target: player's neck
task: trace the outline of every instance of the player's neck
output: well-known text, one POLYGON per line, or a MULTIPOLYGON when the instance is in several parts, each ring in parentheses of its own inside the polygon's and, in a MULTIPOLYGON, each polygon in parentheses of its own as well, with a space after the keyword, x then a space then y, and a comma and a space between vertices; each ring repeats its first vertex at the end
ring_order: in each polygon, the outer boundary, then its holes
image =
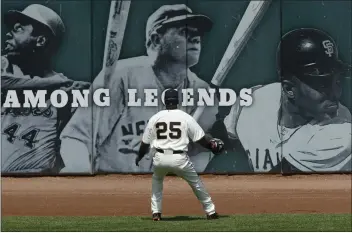
POLYGON ((165 59, 157 59, 154 63, 152 67, 157 77, 162 85, 166 88, 177 88, 187 77, 187 70, 185 66, 185 64, 178 63, 168 62, 167 63, 165 59))
POLYGON ((175 105, 171 105, 173 106, 168 106, 167 105, 166 110, 173 110, 177 109, 177 106, 175 105))
POLYGON ((311 120, 311 118, 306 116, 302 111, 284 96, 282 98, 280 111, 279 112, 279 125, 289 128, 294 128, 305 125, 306 124, 311 120))

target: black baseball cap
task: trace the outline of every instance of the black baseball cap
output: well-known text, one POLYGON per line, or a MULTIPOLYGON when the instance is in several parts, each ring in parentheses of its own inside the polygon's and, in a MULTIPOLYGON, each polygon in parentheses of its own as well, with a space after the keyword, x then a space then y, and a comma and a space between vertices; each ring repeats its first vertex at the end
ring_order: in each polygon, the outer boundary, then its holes
POLYGON ((165 91, 164 100, 166 101, 164 101, 166 106, 171 105, 175 105, 179 104, 179 95, 178 91, 177 91, 173 89, 169 89, 165 91))
POLYGON ((154 12, 148 19, 146 27, 146 38, 149 38, 152 33, 156 30, 162 27, 174 25, 175 23, 179 23, 196 27, 201 32, 207 32, 211 30, 213 24, 209 17, 199 14, 194 14, 191 9, 184 4, 176 4, 174 5, 164 5, 154 12))

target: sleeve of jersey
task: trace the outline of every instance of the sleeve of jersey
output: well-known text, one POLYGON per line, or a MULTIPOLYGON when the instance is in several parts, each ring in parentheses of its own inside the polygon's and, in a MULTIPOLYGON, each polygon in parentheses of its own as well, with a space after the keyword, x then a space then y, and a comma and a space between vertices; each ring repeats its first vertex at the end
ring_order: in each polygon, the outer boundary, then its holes
POLYGON ((195 142, 201 139, 205 134, 204 130, 201 127, 196 121, 193 117, 189 116, 187 123, 188 131, 188 135, 190 139, 194 142, 195 142))
MULTIPOLYGON (((111 80, 108 86, 110 98, 110 106, 100 107, 90 101, 88 107, 78 107, 72 117, 63 130, 60 136, 60 140, 77 140, 85 144, 88 149, 90 154, 92 154, 92 148, 101 145, 110 134, 116 122, 120 119, 124 106, 124 90, 121 76, 114 76, 111 80), (93 132, 96 137, 97 145, 93 145, 93 132), (97 133, 92 131, 97 128, 97 133)), ((91 93, 100 88, 104 88, 104 76, 101 71, 95 79, 90 88, 90 93, 91 93)), ((115 74, 119 74, 117 71, 115 74)))
POLYGON ((301 171, 306 172, 326 172, 347 171, 351 171, 351 123, 345 123, 343 124, 335 124, 324 126, 307 142, 294 145, 285 144, 283 147, 283 157, 285 157, 287 161, 301 171))
POLYGON ((9 90, 34 89, 38 90, 43 89, 47 89, 56 87, 61 84, 62 84, 69 79, 67 79, 59 76, 60 75, 51 76, 53 77, 43 78, 37 77, 31 78, 28 76, 23 76, 21 77, 6 73, 1 75, 1 88, 4 90, 9 90))
POLYGON ((154 120, 152 117, 148 122, 148 123, 144 131, 142 138, 142 142, 146 144, 151 144, 152 140, 153 142, 154 136, 154 132, 153 128, 154 124, 154 120))

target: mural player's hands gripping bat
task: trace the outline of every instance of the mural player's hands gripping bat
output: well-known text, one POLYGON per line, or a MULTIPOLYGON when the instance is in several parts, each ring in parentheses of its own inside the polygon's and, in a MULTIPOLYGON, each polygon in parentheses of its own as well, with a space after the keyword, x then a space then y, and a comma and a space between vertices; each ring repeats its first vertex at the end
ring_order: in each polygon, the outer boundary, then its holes
MULTIPOLYGON (((131 1, 123 0, 112 0, 110 5, 110 9, 105 43, 103 63, 102 69, 102 73, 104 76, 104 88, 109 88, 110 79, 120 55, 122 45, 125 31, 126 28, 131 1)), ((96 145, 97 130, 99 126, 100 114, 100 110, 99 107, 96 111, 96 119, 94 123, 95 125, 93 135, 93 142, 94 148, 96 145)))
MULTIPOLYGON (((259 23, 261 19, 271 2, 271 0, 264 0, 260 1, 256 0, 252 0, 249 4, 234 34, 226 50, 216 71, 211 81, 212 85, 216 88, 219 88, 222 83, 225 79, 229 71, 237 59, 242 50, 247 43, 253 32, 255 28, 259 23)), ((194 119, 198 120, 202 114, 204 110, 204 106, 199 106, 193 115, 194 119)))

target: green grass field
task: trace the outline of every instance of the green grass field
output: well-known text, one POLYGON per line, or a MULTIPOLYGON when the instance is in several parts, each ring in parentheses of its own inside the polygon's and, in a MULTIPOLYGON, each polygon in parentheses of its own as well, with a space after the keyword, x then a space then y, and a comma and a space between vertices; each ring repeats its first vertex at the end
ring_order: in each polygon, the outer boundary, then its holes
POLYGON ((337 231, 352 232, 352 225, 351 214, 258 214, 256 215, 244 215, 222 216, 220 219, 211 221, 205 220, 205 216, 196 216, 188 217, 184 216, 172 217, 165 216, 163 221, 157 222, 151 221, 150 217, 49 217, 2 217, 2 231, 337 231))

